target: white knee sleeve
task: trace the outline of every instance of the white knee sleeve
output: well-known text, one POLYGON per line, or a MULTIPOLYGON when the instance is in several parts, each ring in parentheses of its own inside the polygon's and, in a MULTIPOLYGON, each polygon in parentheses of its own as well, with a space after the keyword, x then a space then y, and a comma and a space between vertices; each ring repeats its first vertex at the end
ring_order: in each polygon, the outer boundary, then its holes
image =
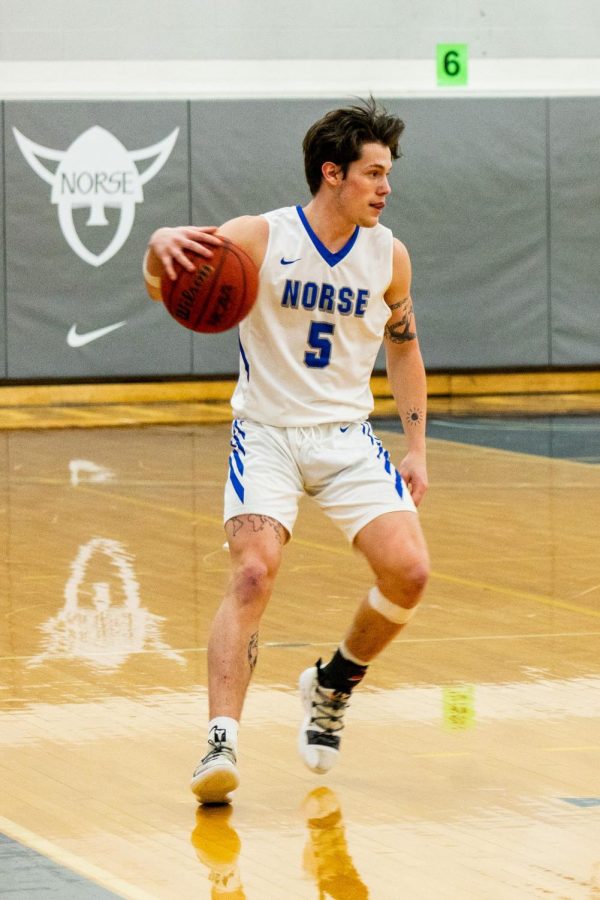
POLYGON ((373 609, 389 621, 395 624, 406 624, 415 613, 417 607, 409 608, 402 607, 392 602, 385 597, 375 585, 368 593, 368 602, 373 609))

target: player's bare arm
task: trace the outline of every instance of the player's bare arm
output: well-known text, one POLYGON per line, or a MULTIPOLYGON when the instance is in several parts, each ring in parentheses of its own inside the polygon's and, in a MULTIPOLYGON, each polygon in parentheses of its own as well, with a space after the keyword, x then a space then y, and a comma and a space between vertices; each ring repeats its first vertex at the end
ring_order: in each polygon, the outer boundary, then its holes
POLYGON ((427 478, 425 452, 426 403, 427 397, 425 372, 418 340, 415 316, 410 290, 411 286, 411 268, 409 255, 403 244, 394 240, 393 277, 385 297, 392 313, 386 325, 384 336, 388 376, 408 445, 408 451, 401 463, 399 469, 410 490, 416 505, 420 502, 427 488, 427 478))
POLYGON ((391 322, 387 322, 385 330, 385 337, 394 343, 403 343, 416 339, 416 330, 412 298, 408 295, 402 300, 400 300, 390 305, 390 309, 395 313, 391 322))
POLYGON ((269 233, 269 227, 266 219, 262 216, 242 216, 230 220, 219 227, 217 236, 221 235, 234 242, 250 256, 259 270, 262 265, 266 251, 269 233))
POLYGON ((262 263, 268 238, 268 225, 265 219, 259 216, 243 216, 228 221, 223 226, 181 226, 160 228, 153 233, 150 239, 143 263, 144 278, 147 292, 153 300, 162 300, 160 281, 164 272, 174 281, 176 277, 175 263, 179 263, 190 272, 195 269, 194 260, 189 257, 189 253, 209 258, 213 255, 211 247, 219 246, 222 242, 221 236, 229 238, 245 250, 259 268, 262 263))

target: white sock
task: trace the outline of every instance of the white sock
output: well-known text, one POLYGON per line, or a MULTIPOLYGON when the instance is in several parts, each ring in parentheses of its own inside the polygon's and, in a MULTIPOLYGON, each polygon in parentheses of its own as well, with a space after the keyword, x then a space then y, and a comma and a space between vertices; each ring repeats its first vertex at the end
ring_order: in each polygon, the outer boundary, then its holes
POLYGON ((226 716, 218 716, 210 720, 208 727, 208 734, 209 740, 216 742, 226 742, 235 750, 237 749, 239 724, 237 720, 226 716))

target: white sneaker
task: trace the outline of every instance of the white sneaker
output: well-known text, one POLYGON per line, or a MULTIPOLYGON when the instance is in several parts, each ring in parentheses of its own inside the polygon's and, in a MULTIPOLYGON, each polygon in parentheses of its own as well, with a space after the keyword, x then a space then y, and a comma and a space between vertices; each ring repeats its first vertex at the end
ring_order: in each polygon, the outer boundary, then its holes
POLYGON ((222 804, 231 802, 230 792, 234 791, 239 785, 239 775, 236 764, 236 756, 232 746, 226 742, 218 742, 209 740, 209 745, 212 749, 203 758, 193 773, 190 785, 192 791, 196 796, 199 802, 203 804, 222 804))
POLYGON ((305 716, 299 732, 299 752, 307 767, 316 773, 323 774, 329 771, 339 757, 340 741, 340 733, 344 726, 343 719, 351 694, 338 692, 333 689, 324 687, 319 683, 318 676, 321 660, 316 665, 305 670, 300 676, 299 685, 305 716))

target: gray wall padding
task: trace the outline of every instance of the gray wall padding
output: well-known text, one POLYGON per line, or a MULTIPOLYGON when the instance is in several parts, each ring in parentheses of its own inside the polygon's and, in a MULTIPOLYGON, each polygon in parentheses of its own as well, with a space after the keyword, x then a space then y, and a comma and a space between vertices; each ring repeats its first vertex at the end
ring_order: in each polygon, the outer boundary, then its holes
POLYGON ((546 136, 544 100, 514 99, 499 102, 476 99, 458 99, 450 103, 435 99, 398 102, 408 127, 402 145, 404 157, 396 164, 395 189, 390 201, 388 223, 409 248, 414 270, 413 292, 424 354, 438 369, 481 367, 500 368, 545 365, 548 361, 548 331, 546 233, 546 136))
MULTIPOLYGON (((303 137, 310 124, 329 109, 341 104, 343 100, 323 101, 288 101, 258 100, 201 102, 191 104, 192 199, 193 221, 199 224, 222 223, 231 218, 246 214, 256 214, 285 205, 307 202, 311 196, 304 178, 301 146, 303 137)), ((194 337, 194 373, 230 373, 238 370, 238 345, 226 334, 194 337)))
MULTIPOLYGON (((307 126, 328 109, 348 101, 332 97, 327 100, 261 100, 142 102, 10 102, 4 104, 6 279, 7 330, 0 341, 0 371, 11 380, 222 375, 237 371, 237 333, 194 336, 170 319, 161 305, 147 300, 141 280, 141 259, 149 234, 161 224, 219 224, 231 217, 307 200, 300 145, 307 126), (51 195, 59 167, 73 161, 71 148, 90 128, 101 126, 111 149, 95 157, 89 146, 76 161, 84 188, 94 172, 105 178, 126 167, 129 192, 153 163, 143 152, 180 129, 163 166, 143 184, 128 235, 119 252, 98 266, 82 258, 65 237, 51 195), (65 338, 74 324, 84 333, 122 321, 127 324, 78 348, 69 347, 65 338), (34 164, 16 142, 13 127, 50 155, 34 164)), ((451 98, 386 100, 387 107, 404 118, 403 157, 394 166, 391 197, 383 221, 407 244, 413 261, 415 306, 426 363, 430 371, 598 365, 600 276, 596 261, 600 232, 600 191, 596 174, 600 167, 600 101, 596 98, 451 98)), ((123 212, 109 203, 107 182, 90 219, 90 193, 66 204, 78 238, 91 254, 99 254, 114 237, 123 212)), ((69 186, 73 171, 60 182, 69 186)))
MULTIPOLYGON (((5 129, 8 336, 8 375, 11 379, 111 376, 147 376, 188 372, 191 364, 191 336, 166 316, 163 306, 148 301, 142 282, 141 261, 149 233, 161 223, 189 220, 189 183, 186 103, 17 103, 7 103, 5 129), (134 203, 134 219, 130 234, 118 253, 99 266, 90 265, 71 248, 58 222, 58 205, 51 202, 52 186, 33 170, 16 143, 13 127, 30 140, 54 152, 63 152, 94 125, 104 128, 131 153, 151 147, 179 128, 179 136, 170 155, 157 175, 142 186, 143 202, 134 203), (66 337, 75 323, 80 334, 123 321, 127 323, 108 335, 80 347, 68 347, 66 337)), ((88 225, 90 207, 68 209, 82 244, 96 256, 102 253, 116 233, 119 217, 126 212, 105 204, 103 210, 108 224, 101 226, 88 225)), ((99 193, 90 188, 92 171, 114 173, 117 185, 120 171, 133 164, 120 158, 94 160, 90 154, 73 162, 89 197, 99 193)), ((59 161, 43 159, 44 168, 56 173, 59 161)), ((138 160, 137 169, 143 173, 153 160, 138 160)), ((132 172, 126 185, 128 198, 133 193, 132 172)), ((103 197, 110 201, 113 188, 109 181, 103 197)), ((71 180, 76 171, 65 161, 71 180)))
POLYGON ((583 364, 598 365, 600 353, 600 100, 595 98, 554 99, 550 105, 550 195, 551 325, 552 341, 549 361, 556 366, 570 365, 574 359, 583 364))

